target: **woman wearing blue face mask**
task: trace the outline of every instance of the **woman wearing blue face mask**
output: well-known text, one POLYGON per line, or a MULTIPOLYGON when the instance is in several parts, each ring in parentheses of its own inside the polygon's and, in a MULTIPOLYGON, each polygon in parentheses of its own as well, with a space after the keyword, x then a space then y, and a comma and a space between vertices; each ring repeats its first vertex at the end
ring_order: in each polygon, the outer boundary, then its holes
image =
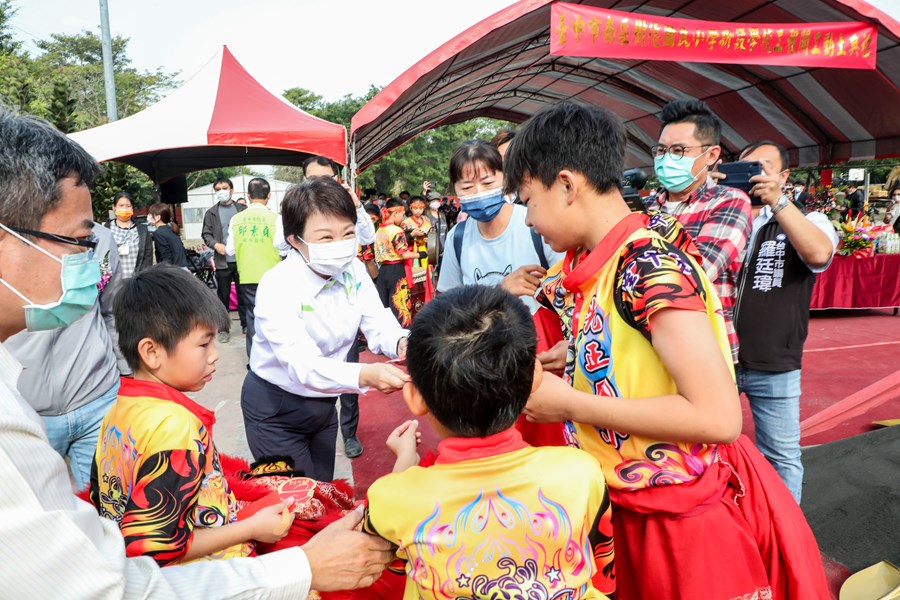
POLYGON ((374 284, 363 263, 356 259, 358 245, 356 235, 357 212, 349 193, 332 178, 313 177, 287 190, 282 205, 283 230, 290 249, 286 259, 265 273, 258 284, 255 309, 256 329, 251 350, 249 369, 242 388, 241 404, 249 447, 255 459, 265 456, 291 456, 295 468, 320 481, 332 481, 338 423, 335 402, 341 393, 365 393, 370 387, 388 393, 401 389, 409 377, 394 365, 384 363, 362 364, 345 362, 352 344, 357 343, 357 331, 364 332, 370 350, 392 358, 405 357, 407 331, 402 329, 390 311, 382 305, 374 284))
POLYGON ((563 255, 552 250, 526 223, 527 208, 506 202, 503 192, 502 157, 496 148, 485 140, 469 140, 460 145, 452 155, 449 169, 451 182, 460 200, 460 209, 468 215, 468 219, 458 224, 447 234, 443 261, 437 288, 439 293, 467 284, 498 285, 522 299, 534 313, 538 307, 534 295, 548 267, 562 259, 563 255))

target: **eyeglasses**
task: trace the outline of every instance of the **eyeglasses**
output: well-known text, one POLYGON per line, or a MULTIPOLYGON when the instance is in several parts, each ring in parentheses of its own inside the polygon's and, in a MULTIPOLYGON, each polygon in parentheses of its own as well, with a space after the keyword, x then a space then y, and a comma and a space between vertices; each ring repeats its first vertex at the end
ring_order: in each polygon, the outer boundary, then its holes
POLYGON ((705 144, 697 146, 687 146, 676 144, 668 147, 658 144, 650 148, 651 153, 654 158, 661 158, 668 152, 675 160, 679 160, 684 156, 685 151, 696 148, 708 148, 714 146, 711 144, 705 144))
POLYGON ((69 245, 73 245, 87 248, 89 252, 94 253, 98 244, 98 239, 96 235, 92 233, 88 236, 81 238, 71 237, 13 226, 7 224, 7 228, 21 234, 69 245))

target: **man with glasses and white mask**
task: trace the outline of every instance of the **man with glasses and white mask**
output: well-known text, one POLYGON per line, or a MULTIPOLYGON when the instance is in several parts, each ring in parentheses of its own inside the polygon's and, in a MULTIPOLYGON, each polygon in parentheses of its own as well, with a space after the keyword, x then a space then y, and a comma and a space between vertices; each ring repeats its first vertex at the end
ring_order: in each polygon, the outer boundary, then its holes
POLYGON ((100 518, 92 506, 73 495, 65 463, 49 444, 40 418, 16 389, 23 368, 5 346, 10 337, 23 330, 46 331, 66 326, 86 316, 96 304, 101 275, 100 263, 95 259, 90 189, 100 167, 82 148, 45 122, 12 115, 0 108, 0 295, 0 481, 0 557, 3 597, 23 599, 52 597, 83 598, 305 598, 311 588, 328 591, 371 585, 392 557, 389 543, 353 530, 363 515, 357 510, 319 532, 301 548, 289 548, 260 557, 201 562, 161 569, 151 557, 126 558, 124 539, 116 522, 100 518))
POLYGON ((719 161, 721 150, 720 144, 721 123, 704 102, 696 100, 675 100, 665 105, 660 116, 663 126, 658 145, 652 148, 655 172, 663 189, 653 198, 644 202, 647 210, 658 210, 675 216, 695 242, 703 259, 703 267, 719 295, 723 308, 733 361, 737 362, 738 342, 732 317, 737 291, 736 284, 751 229, 751 207, 749 197, 740 190, 717 184, 709 176, 710 169, 719 161))

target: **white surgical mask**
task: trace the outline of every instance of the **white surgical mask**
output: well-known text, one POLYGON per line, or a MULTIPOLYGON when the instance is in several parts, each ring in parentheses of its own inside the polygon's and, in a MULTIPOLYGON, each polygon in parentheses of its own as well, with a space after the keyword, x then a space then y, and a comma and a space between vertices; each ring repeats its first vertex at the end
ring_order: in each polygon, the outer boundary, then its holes
POLYGON ((215 192, 215 197, 218 202, 223 203, 228 201, 230 197, 230 192, 227 190, 219 190, 215 192))
POLYGON ((436 200, 429 202, 429 208, 433 210, 437 210, 440 206, 440 201, 436 200))
POLYGON ((309 256, 304 256, 302 252, 298 251, 311 269, 319 274, 331 277, 335 277, 345 270, 357 255, 358 243, 355 236, 349 239, 325 243, 310 243, 298 237, 301 241, 307 244, 309 256))

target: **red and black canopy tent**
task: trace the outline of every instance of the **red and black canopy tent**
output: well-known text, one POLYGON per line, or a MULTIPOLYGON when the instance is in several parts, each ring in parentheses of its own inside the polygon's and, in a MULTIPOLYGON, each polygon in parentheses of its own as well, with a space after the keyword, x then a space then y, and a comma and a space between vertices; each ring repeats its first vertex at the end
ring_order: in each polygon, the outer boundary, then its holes
POLYGON ((714 0, 587 0, 573 4, 660 16, 731 22, 789 23, 863 21, 877 25, 877 70, 810 68, 551 56, 551 0, 521 0, 466 30, 419 61, 381 91, 354 116, 351 125, 351 164, 361 171, 392 150, 430 128, 483 116, 521 123, 546 105, 568 98, 608 107, 625 120, 629 138, 626 160, 627 167, 650 166, 649 147, 656 143, 659 131, 658 114, 667 102, 678 97, 704 99, 723 122, 723 148, 733 154, 751 141, 764 138, 779 142, 789 148, 792 165, 834 164, 845 160, 900 156, 900 23, 862 0, 745 0, 737 3, 714 0))
MULTIPOLYGON (((121 120, 70 135, 100 162, 111 160, 128 164, 144 172, 156 182, 176 181, 188 172, 218 167, 258 164, 298 165, 311 155, 323 155, 341 165, 346 165, 346 131, 345 126, 328 122, 308 114, 268 91, 248 73, 227 48, 223 47, 201 70, 167 97, 144 110, 121 120)), ((176 202, 187 200, 169 196, 165 201, 176 202)))

